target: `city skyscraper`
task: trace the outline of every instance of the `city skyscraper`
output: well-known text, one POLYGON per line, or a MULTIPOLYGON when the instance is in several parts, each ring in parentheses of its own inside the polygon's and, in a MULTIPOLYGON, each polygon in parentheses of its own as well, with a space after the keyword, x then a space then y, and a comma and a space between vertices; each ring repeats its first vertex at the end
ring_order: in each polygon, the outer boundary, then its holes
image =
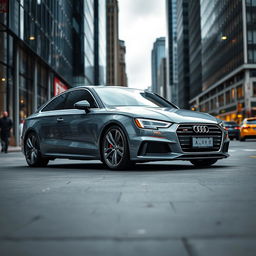
POLYGON ((158 80, 158 71, 160 68, 160 66, 162 59, 166 57, 165 42, 165 38, 163 37, 159 37, 161 38, 157 38, 153 45, 153 48, 151 54, 151 67, 152 83, 151 88, 152 92, 160 94, 160 90, 158 80))
POLYGON ((167 99, 168 98, 167 87, 167 77, 166 62, 166 58, 162 58, 161 61, 160 66, 158 70, 158 81, 159 91, 159 95, 167 99))
POLYGON ((125 42, 123 40, 119 40, 119 81, 118 83, 119 85, 127 87, 128 85, 128 81, 126 70, 126 60, 125 62, 126 49, 125 42))
POLYGON ((189 86, 190 82, 189 76, 190 72, 189 67, 189 37, 188 14, 188 4, 189 0, 177 0, 177 41, 178 49, 177 47, 178 63, 178 85, 177 90, 179 107, 189 109, 189 100, 190 90, 189 86))
POLYGON ((106 84, 109 85, 118 85, 119 81, 119 48, 120 50, 119 41, 119 16, 118 1, 116 0, 107 0, 107 79, 106 84))
POLYGON ((208 112, 223 119, 241 121, 244 117, 256 115, 256 33, 256 28, 255 24, 256 18, 255 1, 247 0, 241 0, 213 1, 201 0, 201 25, 202 47, 202 92, 190 101, 191 106, 201 111, 208 112))
POLYGON ((166 56, 167 56, 166 62, 167 76, 167 99, 174 103, 174 104, 178 104, 177 89, 178 80, 177 67, 177 15, 177 11, 176 4, 177 0, 166 0, 167 22, 167 29, 166 48, 167 52, 166 56))

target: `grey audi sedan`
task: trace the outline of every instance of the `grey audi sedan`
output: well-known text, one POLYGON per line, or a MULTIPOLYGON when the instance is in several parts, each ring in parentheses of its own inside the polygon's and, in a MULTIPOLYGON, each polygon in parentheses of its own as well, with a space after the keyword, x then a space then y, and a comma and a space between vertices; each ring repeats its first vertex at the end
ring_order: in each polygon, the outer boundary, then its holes
POLYGON ((128 168, 134 164, 140 162, 154 161, 187 160, 196 166, 203 167, 210 166, 220 159, 228 157, 229 138, 227 132, 223 127, 222 122, 209 114, 179 109, 178 107, 157 95, 150 92, 130 88, 101 86, 84 86, 71 89, 55 97, 41 107, 25 121, 22 137, 24 155, 29 166, 46 166, 50 160, 58 158, 94 160, 100 160, 108 167, 112 169, 121 169, 128 168))

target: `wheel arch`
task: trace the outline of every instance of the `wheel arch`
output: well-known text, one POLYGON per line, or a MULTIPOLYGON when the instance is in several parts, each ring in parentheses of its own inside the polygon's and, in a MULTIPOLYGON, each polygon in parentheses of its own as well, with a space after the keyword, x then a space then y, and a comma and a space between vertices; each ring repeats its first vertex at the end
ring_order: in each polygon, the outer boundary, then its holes
POLYGON ((25 142, 27 138, 30 133, 34 133, 37 134, 35 129, 31 128, 30 128, 26 130, 23 137, 23 148, 25 144, 25 142))
POLYGON ((28 128, 25 132, 23 140, 24 140, 24 142, 27 137, 29 133, 33 132, 37 134, 36 130, 35 129, 31 127, 32 128, 28 128))

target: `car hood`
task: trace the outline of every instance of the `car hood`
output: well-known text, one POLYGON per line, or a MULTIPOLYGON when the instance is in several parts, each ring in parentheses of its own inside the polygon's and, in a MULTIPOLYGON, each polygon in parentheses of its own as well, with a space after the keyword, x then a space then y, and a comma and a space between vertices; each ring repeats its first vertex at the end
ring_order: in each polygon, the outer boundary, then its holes
POLYGON ((187 110, 168 108, 157 108, 145 107, 141 107, 135 106, 137 107, 117 107, 113 108, 109 111, 113 111, 121 114, 125 114, 131 116, 135 118, 147 118, 160 120, 172 122, 177 123, 214 123, 214 124, 218 123, 217 119, 209 114, 187 110))

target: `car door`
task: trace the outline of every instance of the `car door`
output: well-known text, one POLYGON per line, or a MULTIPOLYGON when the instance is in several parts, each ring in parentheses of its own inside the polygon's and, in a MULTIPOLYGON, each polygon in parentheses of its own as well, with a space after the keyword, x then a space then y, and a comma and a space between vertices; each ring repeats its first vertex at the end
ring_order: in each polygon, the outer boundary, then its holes
POLYGON ((62 150, 62 142, 63 136, 61 128, 62 124, 62 112, 65 108, 65 103, 67 95, 68 94, 64 93, 55 98, 46 105, 40 112, 40 121, 38 125, 40 140, 40 148, 43 154, 59 154, 62 150))
POLYGON ((81 156, 83 158, 93 159, 99 155, 97 144, 98 132, 98 121, 99 115, 97 115, 99 112, 98 104, 90 92, 86 89, 77 89, 68 93, 65 105, 65 109, 66 113, 61 116, 63 120, 61 122, 60 132, 63 136, 62 145, 64 146, 62 149, 62 153, 65 154, 77 156, 81 156), (75 103, 82 100, 87 100, 90 104, 90 110, 88 114, 83 110, 75 109, 74 106, 75 103))

